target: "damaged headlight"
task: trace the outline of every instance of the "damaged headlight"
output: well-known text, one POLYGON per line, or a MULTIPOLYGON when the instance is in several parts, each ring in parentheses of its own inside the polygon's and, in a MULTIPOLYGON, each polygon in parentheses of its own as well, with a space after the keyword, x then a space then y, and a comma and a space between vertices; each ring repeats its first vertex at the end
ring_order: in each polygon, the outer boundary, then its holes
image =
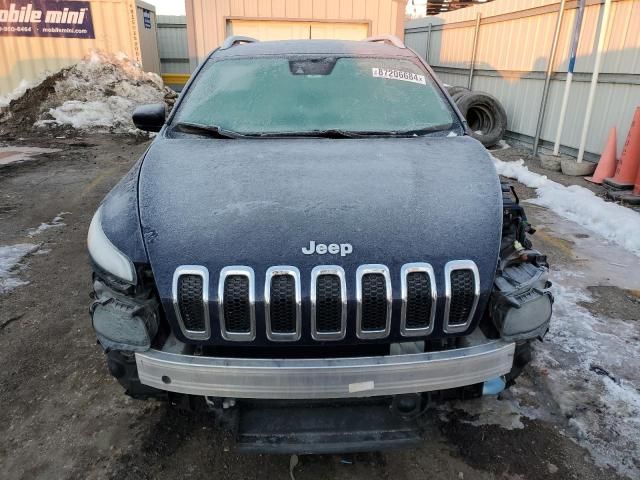
POLYGON ((94 301, 90 308, 92 324, 100 343, 105 350, 142 351, 149 349, 152 341, 158 331, 159 323, 158 316, 159 306, 152 289, 145 280, 145 270, 141 269, 139 279, 132 261, 112 244, 105 234, 102 227, 102 206, 95 213, 90 226, 87 240, 89 253, 95 266, 94 285, 94 301))
POLYGON ((153 296, 142 293, 135 295, 128 295, 115 291, 104 284, 100 279, 95 279, 94 284, 95 300, 91 307, 92 324, 100 343, 105 350, 145 351, 150 348, 152 340, 158 331, 158 304, 153 296))
POLYGON ((491 315, 495 326, 504 340, 511 341, 526 340, 536 338, 542 338, 548 329, 552 312, 553 297, 549 290, 548 273, 548 268, 530 263, 521 263, 508 266, 503 269, 495 279, 494 290, 491 299, 491 315))
POLYGON ((102 227, 102 207, 100 207, 95 214, 90 224, 87 241, 89 253, 95 264, 106 272, 122 280, 131 284, 136 284, 136 272, 133 264, 130 259, 116 248, 110 241, 105 234, 102 227))

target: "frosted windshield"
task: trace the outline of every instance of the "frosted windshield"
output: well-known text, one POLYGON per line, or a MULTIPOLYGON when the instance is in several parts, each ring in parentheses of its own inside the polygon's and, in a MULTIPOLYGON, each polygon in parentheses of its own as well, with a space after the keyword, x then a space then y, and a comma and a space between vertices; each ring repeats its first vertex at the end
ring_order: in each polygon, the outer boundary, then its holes
POLYGON ((304 133, 332 130, 355 132, 394 132, 433 128, 442 130, 459 125, 451 109, 427 72, 418 64, 402 59, 349 57, 301 58, 263 57, 211 61, 205 66, 190 89, 176 116, 176 121, 212 126, 245 134, 286 133, 304 133))

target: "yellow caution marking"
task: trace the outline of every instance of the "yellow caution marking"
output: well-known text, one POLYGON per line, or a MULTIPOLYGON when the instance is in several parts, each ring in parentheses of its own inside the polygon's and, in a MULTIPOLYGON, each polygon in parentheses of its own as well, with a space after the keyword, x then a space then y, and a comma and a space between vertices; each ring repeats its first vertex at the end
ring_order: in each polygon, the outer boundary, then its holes
POLYGON ((165 84, 184 85, 188 80, 191 74, 162 74, 161 76, 165 84))

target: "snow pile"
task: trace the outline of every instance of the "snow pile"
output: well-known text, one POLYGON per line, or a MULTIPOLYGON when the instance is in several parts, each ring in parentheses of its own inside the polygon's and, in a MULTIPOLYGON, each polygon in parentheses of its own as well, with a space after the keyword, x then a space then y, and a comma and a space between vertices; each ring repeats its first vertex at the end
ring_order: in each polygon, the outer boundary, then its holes
POLYGON ((0 246, 0 294, 5 293, 14 288, 29 283, 16 277, 16 274, 20 267, 20 263, 23 258, 28 255, 35 252, 40 246, 33 244, 15 244, 17 245, 0 246))
POLYGON ((504 162, 494 157, 494 162, 499 175, 514 179, 527 186, 536 189, 537 198, 528 202, 546 207, 563 217, 576 223, 602 236, 608 240, 618 244, 636 255, 640 256, 640 215, 632 210, 610 202, 605 201, 586 188, 575 185, 567 187, 550 180, 545 176, 529 171, 522 160, 511 162, 504 162))
POLYGON ((33 237, 42 233, 47 230, 54 228, 62 227, 67 225, 63 222, 64 216, 70 214, 70 212, 62 212, 55 216, 50 223, 41 223, 38 227, 34 228, 28 230, 27 234, 29 237, 33 237))
POLYGON ((131 118, 134 109, 139 105, 151 103, 173 103, 176 96, 175 92, 163 86, 162 80, 157 74, 144 72, 139 65, 123 54, 113 55, 93 52, 88 58, 47 78, 35 87, 28 90, 19 98, 10 102, 5 120, 17 128, 31 127, 42 128, 69 128, 102 132, 127 133, 137 132, 131 118))
POLYGON ((164 102, 166 93, 161 78, 153 73, 146 73, 134 62, 124 55, 110 56, 93 52, 89 58, 70 68, 64 77, 56 83, 54 88, 57 106, 51 108, 35 123, 36 127, 52 125, 69 125, 76 129, 82 130, 109 131, 121 133, 132 133, 136 130, 131 119, 131 115, 136 107, 143 104, 164 102))

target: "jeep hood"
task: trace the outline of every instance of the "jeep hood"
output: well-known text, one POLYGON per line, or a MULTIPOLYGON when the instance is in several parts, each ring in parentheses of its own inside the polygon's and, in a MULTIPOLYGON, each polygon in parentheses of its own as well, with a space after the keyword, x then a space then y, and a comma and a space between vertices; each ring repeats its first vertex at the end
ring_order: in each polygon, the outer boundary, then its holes
POLYGON ((294 265, 301 271, 303 301, 309 297, 309 278, 312 267, 323 264, 339 265, 345 268, 349 298, 355 295, 355 272, 358 265, 378 263, 386 264, 391 272, 394 299, 400 299, 400 268, 406 262, 430 262, 435 269, 439 298, 444 296, 444 264, 450 260, 471 259, 478 265, 482 295, 477 311, 481 313, 493 282, 501 237, 502 204, 499 180, 489 154, 478 142, 468 137, 349 139, 247 139, 219 140, 194 137, 186 139, 158 138, 146 154, 139 176, 139 208, 144 241, 160 295, 171 321, 171 288, 173 272, 179 265, 201 265, 208 268, 211 276, 210 300, 215 303, 219 270, 226 266, 243 265, 253 267, 256 277, 256 301, 261 302, 266 269, 278 265, 294 265), (305 255, 302 251, 312 240, 319 244, 348 243, 354 248, 350 255, 305 255))

